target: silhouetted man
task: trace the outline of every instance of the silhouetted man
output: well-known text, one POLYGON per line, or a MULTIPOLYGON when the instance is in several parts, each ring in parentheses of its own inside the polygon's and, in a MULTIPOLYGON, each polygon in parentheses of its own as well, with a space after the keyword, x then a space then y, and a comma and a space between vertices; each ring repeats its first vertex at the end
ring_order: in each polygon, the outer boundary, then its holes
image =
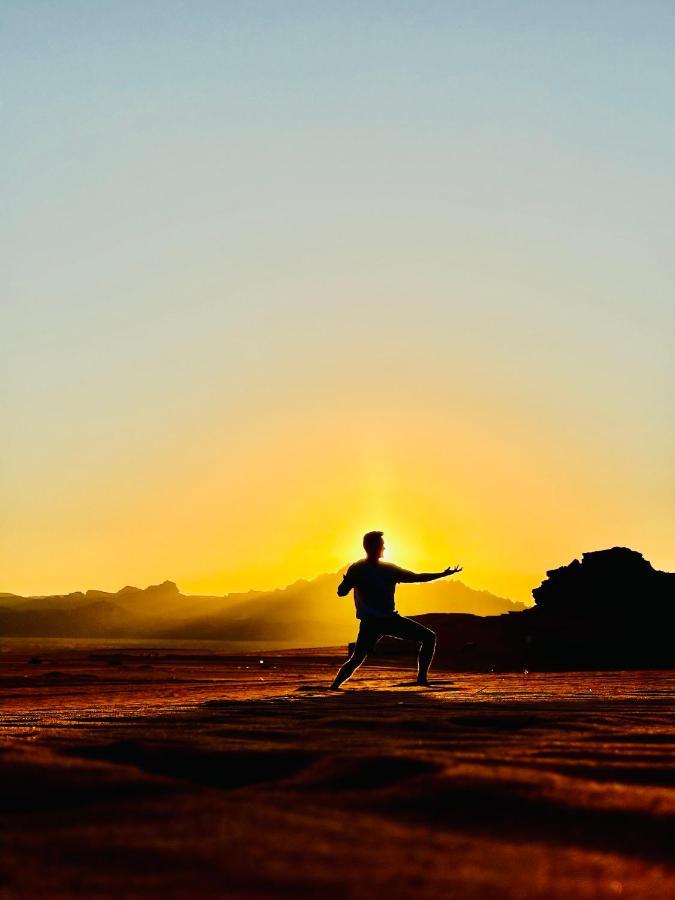
POLYGON ((397 583, 430 582, 461 571, 460 567, 449 567, 439 573, 415 573, 381 561, 384 550, 383 531, 374 531, 366 533, 362 541, 367 557, 350 566, 337 590, 338 596, 346 596, 353 587, 357 618, 361 621, 354 651, 339 671, 331 687, 336 691, 346 681, 363 662, 383 635, 417 641, 419 645, 417 685, 429 686, 427 676, 435 648, 436 636, 434 632, 411 619, 402 616, 396 612, 394 595, 397 583))

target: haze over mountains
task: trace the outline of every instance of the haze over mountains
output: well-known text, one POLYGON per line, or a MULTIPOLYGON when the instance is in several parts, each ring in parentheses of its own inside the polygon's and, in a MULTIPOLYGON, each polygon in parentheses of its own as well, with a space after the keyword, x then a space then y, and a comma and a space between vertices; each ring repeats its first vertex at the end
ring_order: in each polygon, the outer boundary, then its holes
MULTIPOLYGON (((241 641, 297 641, 306 645, 338 644, 351 640, 356 632, 352 597, 340 598, 335 594, 341 573, 323 575, 311 580, 300 580, 284 588, 270 591, 252 591, 221 596, 182 594, 174 582, 168 581, 141 589, 129 585, 116 592, 92 590, 64 595, 40 597, 22 597, 11 594, 0 594, 0 632, 7 636, 159 638, 241 641)), ((400 585, 397 591, 397 607, 403 615, 417 615, 425 613, 471 613, 484 616, 522 610, 524 604, 472 589, 455 579, 420 585, 400 585)))
MULTIPOLYGON (((669 667, 675 664, 672 641, 675 612, 675 574, 655 570, 639 552, 621 546, 587 553, 560 568, 549 570, 543 583, 533 590, 534 607, 469 588, 453 579, 418 585, 399 585, 396 604, 402 614, 418 617, 439 634, 435 665, 449 670, 504 671, 580 668, 634 668, 669 667)), ((343 645, 354 639, 356 627, 352 597, 340 598, 336 594, 341 572, 298 581, 282 589, 215 596, 182 594, 170 580, 144 589, 127 586, 116 592, 93 590, 49 597, 23 597, 0 593, 0 636, 163 640, 172 639, 241 642, 242 649, 252 650, 255 645, 310 647, 343 645)), ((376 656, 415 654, 413 644, 385 639, 378 646, 376 656)))

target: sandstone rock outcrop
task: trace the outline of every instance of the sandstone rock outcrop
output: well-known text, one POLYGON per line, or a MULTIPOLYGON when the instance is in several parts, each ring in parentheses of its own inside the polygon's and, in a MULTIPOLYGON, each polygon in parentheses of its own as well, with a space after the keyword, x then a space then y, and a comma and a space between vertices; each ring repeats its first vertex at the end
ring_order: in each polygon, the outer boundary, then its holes
MULTIPOLYGON (((487 617, 444 615, 415 617, 436 632, 438 636, 436 664, 450 670, 498 671, 531 670, 671 668, 675 666, 675 647, 673 643, 673 627, 675 623, 675 574, 658 571, 638 552, 622 546, 583 554, 581 559, 546 573, 547 577, 533 592, 535 606, 523 611, 487 617)), ((411 654, 411 648, 387 638, 378 647, 378 655, 411 654)))

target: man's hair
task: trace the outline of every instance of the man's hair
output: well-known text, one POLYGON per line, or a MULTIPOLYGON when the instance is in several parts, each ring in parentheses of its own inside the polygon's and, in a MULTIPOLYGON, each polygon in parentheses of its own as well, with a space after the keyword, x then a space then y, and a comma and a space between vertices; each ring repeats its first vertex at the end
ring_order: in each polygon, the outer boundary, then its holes
POLYGON ((382 531, 370 531, 363 536, 363 547, 367 553, 378 549, 382 541, 383 533, 382 531))

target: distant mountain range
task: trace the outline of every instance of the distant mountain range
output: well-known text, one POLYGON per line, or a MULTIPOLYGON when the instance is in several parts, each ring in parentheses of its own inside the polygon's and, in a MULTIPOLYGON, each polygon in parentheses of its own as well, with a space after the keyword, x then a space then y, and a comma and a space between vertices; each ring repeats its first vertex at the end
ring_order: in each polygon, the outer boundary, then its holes
MULTIPOLYGON (((355 625, 353 600, 335 595, 341 573, 323 575, 311 580, 300 580, 282 589, 236 593, 220 596, 182 594, 174 582, 168 581, 142 589, 129 585, 116 592, 92 590, 61 595, 34 597, 0 594, 0 633, 7 636, 174 639, 245 641, 297 641, 299 645, 312 646, 342 644, 354 637, 355 625)), ((419 615, 425 613, 470 613, 482 616, 514 612, 525 608, 524 604, 470 588, 455 579, 427 584, 398 586, 397 606, 403 615, 419 615)))

